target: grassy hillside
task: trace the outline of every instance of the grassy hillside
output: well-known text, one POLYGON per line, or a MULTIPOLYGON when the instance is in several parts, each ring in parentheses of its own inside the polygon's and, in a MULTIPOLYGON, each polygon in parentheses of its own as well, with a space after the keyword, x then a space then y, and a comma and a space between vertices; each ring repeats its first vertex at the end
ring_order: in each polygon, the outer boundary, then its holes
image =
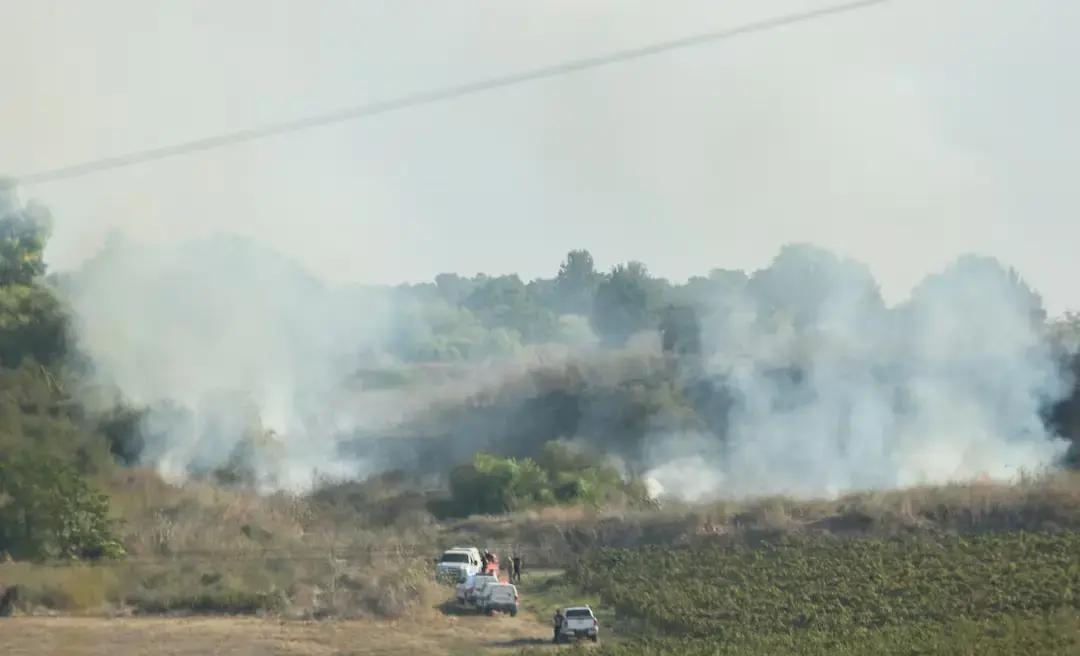
MULTIPOLYGON (((147 470, 119 470, 106 485, 127 559, 95 562, 0 563, 0 585, 21 584, 25 591, 21 605, 23 612, 154 612, 184 608, 206 612, 273 612, 293 616, 400 616, 439 592, 426 587, 430 560, 440 549, 456 544, 487 546, 504 555, 513 550, 524 554, 528 568, 565 569, 594 548, 696 545, 722 539, 746 549, 765 541, 821 535, 851 537, 921 536, 935 540, 944 532, 978 537, 981 533, 1021 530, 1037 533, 1080 529, 1080 474, 1060 474, 1009 485, 974 484, 857 494, 833 500, 804 501, 777 498, 696 505, 668 504, 658 509, 599 509, 586 506, 545 508, 515 513, 439 521, 426 512, 422 498, 392 477, 378 477, 362 484, 326 487, 310 495, 262 495, 203 482, 169 485, 147 470)), ((558 594, 551 594, 544 605, 555 607, 558 594)))

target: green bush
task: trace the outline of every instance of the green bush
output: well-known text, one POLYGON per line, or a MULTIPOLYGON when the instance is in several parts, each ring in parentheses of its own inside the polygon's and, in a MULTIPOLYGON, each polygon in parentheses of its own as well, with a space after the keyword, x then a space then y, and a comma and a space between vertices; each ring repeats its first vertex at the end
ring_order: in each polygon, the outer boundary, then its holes
POLYGON ((107 496, 97 491, 71 466, 52 457, 26 451, 7 462, 0 463, 0 549, 17 557, 83 559, 112 558, 122 556, 125 551, 114 533, 114 527, 108 516, 109 505, 107 496))
POLYGON ((586 453, 561 442, 550 442, 543 447, 537 460, 507 458, 485 453, 476 453, 472 463, 457 467, 450 474, 450 501, 438 500, 428 507, 438 516, 480 514, 497 514, 516 510, 560 504, 582 503, 596 506, 615 501, 643 502, 648 499, 644 487, 638 483, 624 481, 618 471, 586 453))

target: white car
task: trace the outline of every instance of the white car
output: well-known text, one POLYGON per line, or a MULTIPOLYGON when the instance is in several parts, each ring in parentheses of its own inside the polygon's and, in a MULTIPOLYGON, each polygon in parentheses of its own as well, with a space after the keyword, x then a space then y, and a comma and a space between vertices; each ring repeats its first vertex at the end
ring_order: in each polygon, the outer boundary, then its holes
POLYGON ((470 547, 456 547, 446 550, 439 559, 435 569, 436 578, 457 581, 464 581, 468 576, 478 574, 482 569, 481 557, 478 549, 470 547))
POLYGON ((564 618, 558 636, 558 641, 567 641, 578 638, 587 638, 594 642, 598 642, 599 634, 599 628, 598 621, 590 606, 568 607, 564 612, 564 618))
POLYGON ((475 585, 475 574, 471 575, 468 575, 465 580, 457 584, 455 597, 458 604, 465 605, 475 585))
POLYGON ((496 611, 505 612, 513 616, 517 615, 519 603, 519 596, 515 586, 507 583, 490 583, 485 587, 483 596, 478 600, 477 604, 479 609, 489 615, 496 611))
POLYGON ((490 575, 477 574, 467 577, 465 581, 460 584, 457 589, 457 598, 460 603, 465 605, 474 604, 478 604, 478 600, 486 593, 486 588, 491 584, 495 584, 499 583, 498 578, 490 575))

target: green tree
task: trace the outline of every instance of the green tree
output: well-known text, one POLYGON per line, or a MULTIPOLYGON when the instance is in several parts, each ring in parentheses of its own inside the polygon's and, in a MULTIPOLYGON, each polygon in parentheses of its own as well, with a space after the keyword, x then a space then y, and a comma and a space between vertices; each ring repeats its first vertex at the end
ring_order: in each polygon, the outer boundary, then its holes
POLYGON ((683 356, 690 356, 701 355, 701 328, 697 313, 692 306, 669 306, 661 320, 660 327, 663 350, 668 353, 683 356))
POLYGON ((806 244, 785 245, 769 267, 756 272, 748 282, 748 291, 757 304, 759 319, 768 322, 789 322, 798 330, 825 325, 838 318, 842 320, 874 321, 881 318, 886 310, 877 284, 867 266, 852 260, 843 259, 824 249, 806 244))
POLYGON ((1007 307, 1026 319, 1034 327, 1042 328, 1047 317, 1041 297, 1024 281, 1016 270, 1005 266, 995 258, 968 254, 958 259, 940 273, 928 277, 912 291, 911 300, 912 306, 952 308, 960 314, 974 319, 988 315, 988 308, 1007 307))
POLYGON ((27 356, 42 364, 51 365, 61 361, 66 353, 68 322, 64 309, 52 291, 40 283, 0 285, 0 366, 17 367, 27 356))
POLYGON ((516 331, 526 342, 538 342, 548 340, 557 335, 557 323, 554 315, 531 297, 526 286, 516 274, 485 279, 483 283, 476 287, 463 304, 470 310, 489 328, 503 328, 516 331))
POLYGON ((88 559, 120 557, 124 551, 114 532, 114 527, 108 516, 108 497, 96 490, 71 466, 59 459, 26 451, 0 465, 0 548, 18 557, 88 559))
POLYGON ((588 250, 571 250, 562 264, 554 281, 553 292, 556 307, 562 313, 589 315, 592 311, 595 293, 603 277, 595 268, 595 261, 588 250))
POLYGON ((648 499, 643 486, 634 482, 624 482, 618 471, 600 462, 596 456, 563 442, 548 442, 541 450, 537 460, 507 458, 486 453, 477 453, 471 463, 457 467, 450 474, 450 493, 449 514, 466 515, 479 513, 496 514, 532 507, 552 505, 558 503, 584 503, 597 506, 614 502, 640 503, 648 499))
POLYGON ((45 273, 45 266, 43 257, 44 247, 50 233, 52 221, 50 214, 42 207, 32 203, 25 207, 21 207, 16 203, 12 192, 0 188, 0 286, 15 285, 28 285, 45 273))
POLYGON ((45 272, 43 253, 52 220, 45 210, 35 205, 19 208, 0 190, 0 366, 15 367, 26 357, 31 357, 40 363, 48 365, 60 360, 64 354, 67 319, 62 307, 52 290, 43 284, 41 277, 45 272))
POLYGON ((712 269, 707 276, 691 276, 685 285, 673 288, 668 301, 678 305, 684 305, 696 308, 703 313, 728 310, 737 303, 748 282, 748 276, 742 271, 736 270, 712 269))
POLYGON ((475 288, 478 284, 475 280, 464 277, 454 273, 441 273, 436 276, 435 283, 441 297, 448 303, 453 305, 457 305, 464 301, 475 288))
POLYGON ((655 298, 650 277, 645 266, 637 261, 614 267, 610 275, 597 286, 592 315, 593 325, 597 333, 610 343, 623 344, 631 335, 654 326, 653 305, 655 298))

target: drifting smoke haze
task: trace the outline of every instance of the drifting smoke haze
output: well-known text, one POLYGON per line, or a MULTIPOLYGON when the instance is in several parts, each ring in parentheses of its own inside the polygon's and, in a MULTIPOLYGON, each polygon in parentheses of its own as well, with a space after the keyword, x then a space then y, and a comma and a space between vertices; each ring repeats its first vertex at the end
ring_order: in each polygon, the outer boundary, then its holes
POLYGON ((710 373, 723 380, 733 397, 726 440, 699 434, 660 435, 648 448, 647 459, 658 465, 649 474, 667 492, 686 497, 757 494, 830 495, 853 490, 947 482, 984 476, 1006 480, 1053 464, 1064 452, 1068 443, 1048 432, 1043 420, 1045 408, 1067 395, 1070 385, 1045 344, 1041 301, 1014 275, 989 258, 965 257, 917 287, 908 302, 886 309, 866 268, 813 249, 788 249, 749 282, 749 287, 705 333, 705 338, 721 338, 708 365, 710 373), (781 308, 780 315, 767 315, 772 308, 781 308))
MULTIPOLYGON (((70 295, 79 346, 88 354, 100 382, 115 387, 125 401, 153 408, 143 428, 150 441, 143 457, 173 480, 193 470, 224 465, 236 442, 248 432, 270 429, 284 437, 283 472, 261 472, 264 476, 283 474, 286 486, 310 481, 312 468, 344 474, 334 457, 333 443, 322 436, 335 434, 334 400, 343 381, 359 367, 365 345, 376 343, 384 331, 388 314, 374 293, 357 299, 346 290, 332 290, 284 259, 235 238, 211 238, 179 246, 137 247, 117 236, 73 277, 70 295)), ((380 408, 365 408, 370 422, 378 422, 380 408)))
POLYGON ((241 441, 268 434, 273 440, 252 464, 262 487, 299 489, 311 484, 317 475, 352 478, 375 473, 377 454, 342 454, 339 443, 358 434, 392 432, 398 424, 439 405, 465 402, 473 393, 497 387, 503 379, 519 377, 533 365, 563 361, 571 352, 588 347, 596 340, 583 317, 562 316, 558 329, 562 343, 524 348, 516 335, 471 324, 468 336, 480 344, 472 361, 446 367, 433 362, 432 371, 401 389, 371 388, 359 376, 365 369, 393 370, 402 364, 392 349, 431 339, 442 323, 462 311, 440 302, 420 304, 389 288, 332 285, 322 282, 280 254, 234 236, 216 236, 174 245, 141 246, 115 234, 99 254, 65 280, 79 350, 90 361, 94 394, 113 389, 105 403, 120 401, 148 409, 139 429, 146 443, 141 459, 173 481, 228 465, 241 441), (493 342, 505 356, 492 357, 486 347, 493 342))
POLYGON ((633 437, 621 418, 634 412, 626 398, 602 401, 600 392, 621 383, 594 378, 562 384, 565 403, 552 405, 549 385, 521 382, 536 373, 574 371, 614 357, 626 363, 616 379, 649 376, 676 366, 660 357, 659 339, 647 330, 621 347, 597 348, 582 317, 563 317, 562 343, 515 347, 451 363, 454 372, 440 382, 437 365, 413 365, 423 375, 394 390, 367 386, 356 377, 365 368, 402 366, 396 351, 403 335, 427 336, 440 330, 397 289, 327 286, 281 257, 236 238, 206 239, 174 247, 137 248, 118 237, 70 279, 69 291, 81 350, 90 358, 98 382, 114 387, 122 399, 151 408, 141 427, 148 440, 142 459, 173 479, 227 465, 245 436, 269 430, 277 443, 251 459, 263 488, 303 488, 319 473, 358 478, 385 468, 421 468, 425 449, 445 469, 480 449, 520 456, 545 439, 578 441, 644 475, 655 492, 689 499, 781 493, 803 496, 986 477, 1003 478, 1055 464, 1067 445, 1044 428, 1043 411, 1070 389, 1045 342, 1042 302, 1018 277, 990 258, 966 257, 920 284, 907 302, 887 308, 867 268, 811 246, 787 246, 769 267, 715 289, 700 306, 702 357, 675 369, 681 384, 707 383, 719 392, 692 409, 720 419, 689 430, 662 410, 651 411, 647 433, 633 437), (406 455, 388 461, 384 446, 342 448, 358 435, 395 435, 406 455))
MULTIPOLYGON (((1056 1, 946 3, 905 0, 830 19, 362 121, 21 190, 51 208, 57 221, 45 255, 51 271, 63 273, 78 345, 106 398, 146 408, 141 459, 175 480, 229 463, 249 438, 273 434, 254 459, 264 488, 306 486, 315 472, 359 477, 387 467, 441 472, 481 448, 523 457, 545 440, 568 439, 594 448, 667 493, 689 498, 781 492, 808 495, 982 476, 1002 477, 1054 463, 1064 447, 1041 418, 1068 385, 1042 339, 1041 303, 994 260, 956 257, 973 251, 1019 267, 1056 315, 1074 305, 1080 199, 1075 178, 1080 100, 1075 32, 1080 4, 1056 1), (701 355, 667 362, 653 322, 627 344, 606 347, 589 305, 530 320, 513 288, 471 308, 455 293, 374 285, 432 279, 442 271, 516 271, 526 280, 551 274, 559 257, 584 244, 605 264, 639 258, 658 275, 684 280, 718 265, 737 269, 692 299, 701 324, 701 355), (817 243, 826 250, 781 247, 790 242, 817 243)), ((14 175, 282 121, 824 6, 811 0, 628 4, 609 0, 538 3, 327 2, 317 9, 287 0, 175 3, 104 0, 94 4, 11 2, 0 5, 0 144, 0 174, 14 175)))

